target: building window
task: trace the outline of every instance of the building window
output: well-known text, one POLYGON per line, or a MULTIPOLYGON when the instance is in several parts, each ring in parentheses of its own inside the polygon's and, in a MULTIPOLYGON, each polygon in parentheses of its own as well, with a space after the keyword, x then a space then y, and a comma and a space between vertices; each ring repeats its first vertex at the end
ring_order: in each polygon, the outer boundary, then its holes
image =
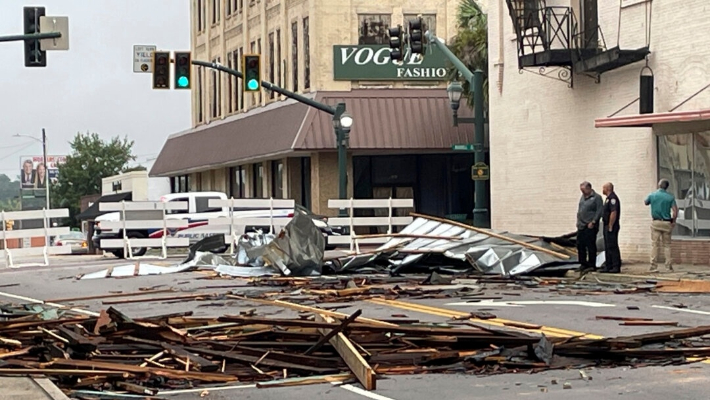
MULTIPOLYGON (((221 116, 221 74, 215 70, 211 70, 211 78, 210 83, 212 88, 211 115, 212 118, 216 118, 221 116)), ((215 63, 220 63, 220 58, 217 58, 212 61, 215 63)))
MULTIPOLYGON (((269 68, 269 82, 275 83, 274 78, 275 78, 274 59, 275 54, 274 49, 274 33, 272 32, 268 34, 269 68)), ((270 90, 270 99, 274 99, 276 93, 270 90)))
POLYGON ((203 99, 204 94, 203 89, 204 88, 203 81, 203 75, 204 71, 203 68, 198 68, 197 71, 197 119, 198 123, 204 122, 203 108, 204 110, 203 99))
POLYGON ((179 193, 183 193, 191 191, 190 190, 189 183, 189 175, 182 175, 175 178, 173 178, 177 181, 174 188, 174 192, 179 193))
POLYGON ((220 21, 220 10, 221 0, 212 0, 212 19, 211 23, 214 25, 219 23, 220 21))
MULTIPOLYGON (((435 34, 436 30, 436 14, 422 14, 422 32, 426 32, 428 30, 435 34)), ((416 19, 418 15, 416 14, 404 14, 404 24, 408 29, 408 24, 410 20, 416 19)))
POLYGON ((197 0, 197 6, 196 4, 197 11, 196 15, 197 21, 197 31, 201 33, 202 32, 204 32, 205 26, 204 4, 203 0, 197 0))
POLYGON ((391 23, 391 15, 387 14, 358 14, 359 24, 359 45, 372 44, 389 44, 389 39, 388 30, 391 23))
POLYGON ((283 198, 284 191, 283 190, 283 160, 277 160, 271 162, 271 176, 272 192, 272 196, 279 199, 283 198))
POLYGON ((311 161, 310 157, 301 157, 301 199, 302 204, 305 208, 310 209, 311 205, 311 161))
POLYGON ((675 194, 679 214, 673 234, 679 236, 710 237, 710 131, 701 133, 658 136, 658 170, 659 179, 665 178, 670 181, 669 193, 675 194))
POLYGON ((283 88, 282 83, 283 83, 282 78, 282 58, 281 33, 280 29, 276 29, 276 44, 277 48, 276 53, 276 71, 277 81, 276 85, 283 88))
MULTIPOLYGON (((234 85, 236 77, 229 75, 227 78, 227 105, 228 113, 232 113, 234 110, 234 85)), ((235 68, 234 57, 233 51, 227 54, 227 61, 228 67, 233 69, 235 68)), ((228 3, 232 0, 228 0, 228 3)))
POLYGON ((253 164, 252 183, 253 183, 252 198, 263 198, 263 173, 264 168, 262 163, 253 164))
MULTIPOLYGON (((244 97, 245 97, 241 89, 239 89, 238 91, 237 89, 237 94, 239 102, 239 111, 244 110, 244 97)), ((243 49, 243 47, 239 47, 237 58, 238 62, 238 70, 240 70, 241 71, 243 67, 242 62, 242 58, 244 54, 243 49)))
MULTIPOLYGON (((257 39, 257 54, 261 55, 262 53, 262 42, 260 37, 259 39, 257 39)), ((260 90, 258 93, 258 101, 259 105, 261 105, 263 100, 263 90, 260 90)), ((262 65, 260 67, 263 71, 263 62, 262 65)))
POLYGON ((291 28, 292 50, 291 59, 292 57, 292 89, 294 92, 298 92, 298 64, 299 66, 298 57, 298 23, 293 21, 291 28))
POLYGON ((310 61, 309 38, 309 18, 305 17, 303 20, 303 40, 304 62, 304 90, 309 89, 310 87, 310 61))
POLYGON ((231 183, 230 193, 233 198, 245 198, 246 172, 243 166, 238 166, 230 169, 231 183))
POLYGON ((231 16, 233 8, 233 0, 226 0, 226 11, 225 13, 227 17, 231 16))

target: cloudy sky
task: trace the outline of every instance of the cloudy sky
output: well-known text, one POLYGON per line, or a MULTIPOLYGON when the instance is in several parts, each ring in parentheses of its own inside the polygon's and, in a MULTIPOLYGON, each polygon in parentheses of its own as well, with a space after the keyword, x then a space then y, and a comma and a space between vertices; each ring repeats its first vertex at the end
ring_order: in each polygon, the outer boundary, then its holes
POLYGON ((70 150, 69 142, 77 132, 96 132, 106 139, 124 135, 135 141, 134 152, 139 163, 150 167, 169 134, 190 128, 190 91, 152 90, 150 74, 133 73, 132 55, 135 44, 154 45, 163 50, 190 50, 189 0, 72 0, 52 1, 0 0, 0 35, 23 34, 22 16, 24 6, 46 6, 46 16, 69 16, 69 51, 48 51, 46 68, 25 68, 22 42, 0 42, 0 172, 14 178, 19 175, 21 155, 41 155, 41 144, 31 139, 11 136, 17 134, 41 137, 41 129, 46 128, 49 155, 68 154, 70 150))

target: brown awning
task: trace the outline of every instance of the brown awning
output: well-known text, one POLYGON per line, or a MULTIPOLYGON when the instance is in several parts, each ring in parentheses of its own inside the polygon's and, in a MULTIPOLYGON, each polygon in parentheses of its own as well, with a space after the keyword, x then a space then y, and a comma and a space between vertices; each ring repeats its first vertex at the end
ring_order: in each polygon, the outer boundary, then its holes
POLYGON ((630 115, 595 119, 595 127, 599 128, 608 127, 653 127, 656 134, 668 134, 698 132, 706 131, 710 130, 710 110, 698 110, 694 111, 672 112, 630 115))
MULTIPOLYGON (((464 123, 454 128, 451 106, 445 89, 358 89, 347 92, 319 92, 315 99, 331 106, 343 101, 354 120, 349 145, 351 149, 441 150, 451 150, 451 146, 455 144, 470 143, 473 138, 473 125, 464 123)), ((336 142, 331 115, 311 109, 302 129, 294 143, 294 150, 311 150, 332 149, 336 147, 336 142)), ((463 98, 459 111, 459 117, 469 117, 473 114, 463 98)))
MULTIPOLYGON (((308 106, 288 100, 278 102, 217 122, 202 126, 188 132, 169 136, 150 172, 150 176, 170 176, 247 162, 248 160, 282 155, 297 151, 330 150, 336 147, 332 115, 308 106)), ((473 136, 473 124, 462 124, 458 127, 453 127, 452 112, 445 89, 359 89, 346 92, 316 92, 314 97, 316 101, 331 105, 344 102, 354 121, 350 136, 350 148, 357 150, 450 150, 453 144, 471 143, 473 136)), ((459 110, 459 117, 470 117, 473 112, 463 103, 459 110)))
POLYGON ((303 104, 290 101, 277 102, 256 110, 198 127, 188 132, 173 135, 168 138, 150 171, 150 176, 167 176, 199 170, 215 168, 233 163, 237 160, 278 154, 291 151, 294 140, 305 117, 309 107, 303 104))

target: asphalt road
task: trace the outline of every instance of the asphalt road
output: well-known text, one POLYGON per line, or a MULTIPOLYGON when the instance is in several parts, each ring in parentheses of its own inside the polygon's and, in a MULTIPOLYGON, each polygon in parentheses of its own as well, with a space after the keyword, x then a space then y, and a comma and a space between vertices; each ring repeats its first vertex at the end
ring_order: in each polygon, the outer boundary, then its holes
MULTIPOLYGON (((620 397, 627 399, 661 400, 672 397, 676 400, 705 398, 704 393, 710 389, 710 364, 697 363, 684 366, 664 367, 590 369, 585 372, 594 379, 590 381, 581 380, 578 370, 552 371, 535 374, 510 374, 484 377, 468 375, 431 375, 391 376, 378 380, 378 391, 364 392, 357 384, 336 386, 329 384, 278 389, 259 389, 249 386, 224 390, 208 390, 208 399, 314 399, 353 400, 367 398, 381 400, 467 399, 472 397, 484 399, 512 399, 518 395, 530 398, 592 400, 620 397), (562 389, 565 382, 571 384, 571 389, 562 389)), ((710 296, 657 294, 562 295, 555 288, 543 287, 533 289, 489 284, 482 286, 488 296, 498 296, 502 299, 473 301, 453 298, 420 300, 404 299, 399 303, 372 301, 350 303, 340 312, 349 313, 361 308, 364 317, 391 318, 393 314, 404 314, 408 317, 430 322, 447 322, 453 314, 486 311, 504 319, 560 328, 564 331, 607 336, 623 336, 678 328, 621 326, 618 321, 596 320, 597 315, 652 318, 656 320, 678 321, 681 326, 710 325, 710 296)), ((107 300, 64 301, 68 298, 104 294, 117 291, 132 292, 144 288, 172 288, 192 293, 217 293, 232 290, 245 292, 274 289, 248 287, 245 280, 237 279, 208 279, 207 273, 195 272, 166 275, 76 281, 73 277, 112 266, 130 264, 125 261, 82 256, 60 258, 49 268, 0 269, 0 302, 22 302, 11 296, 20 296, 81 306, 97 312, 108 307, 107 300)), ((169 301, 158 303, 129 303, 112 305, 131 317, 138 317, 192 310, 195 316, 213 316, 232 314, 258 307, 261 314, 286 318, 295 316, 295 312, 275 307, 267 307, 247 301, 226 299, 206 301, 169 301)), ((194 392, 180 393, 165 392, 161 396, 179 399, 200 399, 201 389, 194 392)), ((167 266, 180 260, 176 258, 159 263, 167 266)), ((478 288, 472 280, 461 283, 478 288)), ((168 293, 154 296, 175 295, 168 293)))

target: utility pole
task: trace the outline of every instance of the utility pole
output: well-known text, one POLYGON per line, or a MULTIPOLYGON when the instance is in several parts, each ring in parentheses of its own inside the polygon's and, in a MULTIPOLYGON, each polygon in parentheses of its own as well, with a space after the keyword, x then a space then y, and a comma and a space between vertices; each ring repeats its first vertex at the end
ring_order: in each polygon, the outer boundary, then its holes
POLYGON ((50 190, 51 182, 49 178, 48 158, 47 153, 47 145, 45 128, 42 128, 42 134, 43 156, 43 161, 45 169, 45 175, 46 197, 46 210, 51 210, 50 201, 50 190))
MULTIPOLYGON (((474 162, 479 165, 485 162, 485 158, 484 141, 485 135, 484 131, 485 127, 483 83, 483 72, 479 70, 474 72, 470 71, 462 61, 456 57, 446 45, 430 31, 426 31, 425 35, 427 43, 437 47, 454 66, 469 84, 473 91, 474 101, 474 162)), ((488 208, 489 196, 486 180, 475 180, 474 188, 475 192, 475 203, 473 213, 473 224, 477 227, 490 227, 490 220, 488 208)))

